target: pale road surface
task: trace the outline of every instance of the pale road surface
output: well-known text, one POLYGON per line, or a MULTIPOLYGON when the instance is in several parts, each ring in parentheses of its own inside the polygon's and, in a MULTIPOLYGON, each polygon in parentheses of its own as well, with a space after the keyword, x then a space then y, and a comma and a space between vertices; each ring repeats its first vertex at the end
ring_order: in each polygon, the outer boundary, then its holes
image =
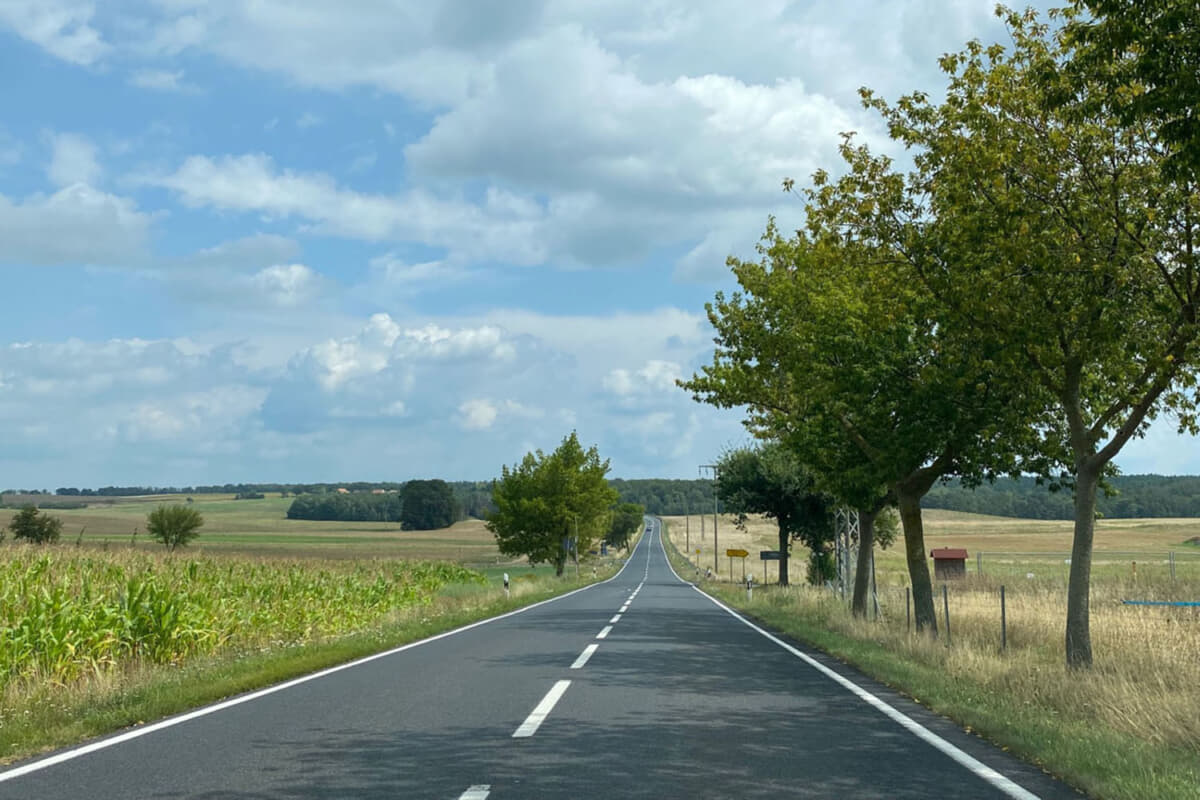
POLYGON ((0 799, 122 800, 177 797, 229 800, 268 798, 439 798, 469 800, 516 798, 988 798, 1078 798, 1072 790, 834 661, 781 638, 771 639, 673 574, 662 550, 660 521, 647 517, 647 532, 621 573, 611 580, 540 605, 351 665, 118 735, 0 772, 0 799))

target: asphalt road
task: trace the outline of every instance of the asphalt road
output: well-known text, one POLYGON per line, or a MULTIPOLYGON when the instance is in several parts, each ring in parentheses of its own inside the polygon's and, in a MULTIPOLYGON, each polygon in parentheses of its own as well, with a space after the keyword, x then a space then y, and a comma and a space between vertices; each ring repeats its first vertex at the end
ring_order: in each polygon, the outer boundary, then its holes
POLYGON ((439 798, 471 800, 514 798, 1054 798, 1079 797, 1065 786, 837 663, 758 630, 677 577, 666 562, 657 521, 649 518, 646 534, 619 576, 570 595, 363 661, 0 771, 0 799, 87 798, 93 800, 183 797, 228 800, 258 798, 439 798))

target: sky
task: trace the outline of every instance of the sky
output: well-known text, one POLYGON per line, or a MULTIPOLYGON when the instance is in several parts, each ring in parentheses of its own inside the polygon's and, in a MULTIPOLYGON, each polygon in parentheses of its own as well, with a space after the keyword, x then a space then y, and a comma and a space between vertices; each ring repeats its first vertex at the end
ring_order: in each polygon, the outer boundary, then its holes
MULTIPOLYGON (((487 480, 534 449, 551 450, 572 430, 611 461, 613 477, 696 477, 698 466, 747 441, 739 412, 699 405, 674 383, 712 361, 712 337, 703 304, 733 286, 725 257, 750 257, 770 214, 787 230, 800 225, 801 203, 779 189, 785 176, 803 185, 816 169, 837 170, 840 131, 902 159, 856 94, 865 84, 888 98, 943 86, 935 59, 971 39, 1004 40, 990 0, 854 0, 839 3, 719 0, 353 0, 211 0, 0 0, 0 486, 18 488, 412 479, 487 480)), ((1117 459, 1124 472, 1200 472, 1195 446, 1164 420, 1117 459)))

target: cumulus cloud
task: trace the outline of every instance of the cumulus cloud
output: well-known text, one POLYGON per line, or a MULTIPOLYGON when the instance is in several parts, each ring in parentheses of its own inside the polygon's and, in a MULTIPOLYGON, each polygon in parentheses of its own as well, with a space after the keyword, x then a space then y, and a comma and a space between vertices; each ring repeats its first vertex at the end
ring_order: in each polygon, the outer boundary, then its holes
POLYGON ((91 65, 106 55, 111 49, 91 23, 94 13, 94 3, 77 0, 7 0, 0 4, 0 26, 7 27, 23 38, 41 47, 59 59, 79 65, 91 65))
POLYGON ((97 159, 97 149, 89 139, 81 135, 72 133, 56 133, 49 136, 53 153, 47 169, 47 176, 56 186, 63 187, 78 183, 96 185, 101 175, 101 168, 97 159))
POLYGON ((458 408, 461 419, 460 424, 466 430, 485 430, 493 425, 498 415, 497 408, 489 401, 485 399, 472 399, 461 404, 458 408))
POLYGON ((75 183, 61 189, 52 195, 35 195, 16 203, 0 194, 0 240, 5 244, 0 250, 0 263, 37 265, 90 264, 123 266, 142 257, 152 217, 140 211, 132 200, 103 192, 82 183, 75 183))
POLYGON ((535 203, 521 204, 503 192, 489 192, 482 205, 438 197, 426 190, 411 190, 399 195, 361 193, 341 186, 328 174, 279 170, 266 154, 216 157, 189 156, 174 173, 144 177, 145 182, 174 190, 188 206, 261 213, 278 219, 298 218, 312 224, 314 232, 372 241, 412 241, 442 247, 463 258, 484 257, 499 258, 518 263, 538 263, 545 257, 538 233, 541 213, 535 203))

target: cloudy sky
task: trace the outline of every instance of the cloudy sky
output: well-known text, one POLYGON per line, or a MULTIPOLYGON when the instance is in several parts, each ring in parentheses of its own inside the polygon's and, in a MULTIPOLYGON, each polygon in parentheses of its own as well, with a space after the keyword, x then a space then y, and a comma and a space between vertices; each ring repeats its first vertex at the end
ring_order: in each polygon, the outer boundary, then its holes
MULTIPOLYGON (((854 0, 840 3, 718 0, 352 0, 78 2, 74 0, 0 0, 0 271, 5 289, 0 321, 0 487, 38 487, 269 481, 487 479, 532 448, 550 449, 573 428, 610 458, 617 477, 692 477, 725 446, 745 441, 738 414, 697 405, 672 383, 712 358, 703 303, 729 284, 725 255, 749 255, 769 213, 794 228, 800 205, 780 192, 780 180, 835 166, 838 132, 851 130, 886 150, 877 121, 859 109, 855 89, 866 84, 891 97, 916 88, 937 90, 936 57, 971 38, 1002 39, 988 0, 854 0)), ((1166 425, 1119 460, 1125 471, 1198 472, 1199 461, 1166 425)))

